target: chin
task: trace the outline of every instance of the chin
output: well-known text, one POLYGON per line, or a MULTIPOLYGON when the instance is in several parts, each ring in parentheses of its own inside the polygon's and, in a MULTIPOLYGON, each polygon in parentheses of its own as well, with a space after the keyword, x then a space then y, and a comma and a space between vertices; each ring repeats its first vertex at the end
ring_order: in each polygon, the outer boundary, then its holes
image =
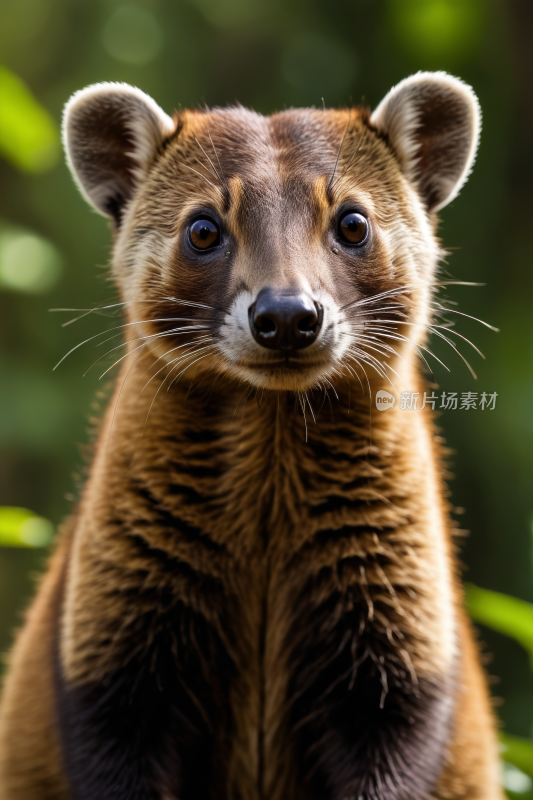
POLYGON ((231 364, 228 371, 235 377, 250 384, 255 388, 276 391, 304 391, 319 387, 328 380, 333 368, 328 363, 313 363, 309 364, 295 359, 281 359, 277 361, 258 363, 243 363, 231 364))

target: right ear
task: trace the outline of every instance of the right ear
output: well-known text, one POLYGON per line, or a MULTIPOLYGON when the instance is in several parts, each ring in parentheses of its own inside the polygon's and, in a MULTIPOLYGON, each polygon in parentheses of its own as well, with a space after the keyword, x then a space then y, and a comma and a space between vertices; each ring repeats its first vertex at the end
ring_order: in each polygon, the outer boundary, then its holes
POLYGON ((125 204, 133 195, 137 184, 145 175, 161 142, 175 131, 175 123, 150 97, 137 88, 122 83, 100 83, 88 87, 75 93, 66 104, 63 119, 63 142, 68 165, 83 196, 99 213, 113 218, 118 225, 125 204))

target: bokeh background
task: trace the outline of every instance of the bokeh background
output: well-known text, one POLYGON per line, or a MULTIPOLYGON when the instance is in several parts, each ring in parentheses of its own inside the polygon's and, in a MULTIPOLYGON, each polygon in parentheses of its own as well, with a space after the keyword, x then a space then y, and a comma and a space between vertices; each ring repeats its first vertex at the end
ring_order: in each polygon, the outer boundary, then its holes
MULTIPOLYGON (((0 502, 5 546, 0 547, 0 651, 6 651, 44 559, 50 531, 65 517, 78 493, 91 407, 100 386, 96 369, 82 376, 100 352, 89 345, 79 348, 53 372, 54 365, 72 346, 118 322, 93 315, 65 328, 60 326, 75 314, 49 313, 50 308, 88 308, 114 298, 106 270, 111 240, 106 222, 87 207, 75 188, 61 157, 58 132, 63 104, 74 91, 97 81, 124 81, 142 87, 170 114, 175 108, 240 102, 264 113, 294 105, 336 106, 362 102, 374 107, 393 84, 417 70, 447 70, 475 87, 484 114, 481 146, 473 175, 459 198, 443 211, 440 233, 450 255, 444 267, 449 278, 485 285, 448 287, 447 302, 500 328, 498 334, 464 317, 456 327, 486 354, 486 361, 461 347, 479 377, 476 382, 453 351, 438 350, 452 371, 449 375, 436 364, 435 377, 443 391, 498 392, 495 410, 445 411, 439 419, 452 453, 451 501, 465 512, 457 519, 468 533, 461 551, 468 582, 533 602, 533 490, 532 254, 533 208, 533 5, 527 0, 329 0, 84 0, 18 0, 0 5, 0 502)), ((533 680, 526 650, 512 639, 483 626, 479 634, 492 658, 489 668, 504 730, 519 737, 532 737, 533 680)), ((514 772, 509 787, 525 797, 531 785, 514 772)))

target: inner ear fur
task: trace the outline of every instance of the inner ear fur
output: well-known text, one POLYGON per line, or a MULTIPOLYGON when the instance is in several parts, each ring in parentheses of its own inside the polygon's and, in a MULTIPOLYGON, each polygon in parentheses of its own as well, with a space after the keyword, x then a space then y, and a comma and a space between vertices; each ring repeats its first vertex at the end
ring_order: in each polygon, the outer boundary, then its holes
POLYGON ((420 72, 400 82, 388 93, 370 117, 370 122, 380 133, 385 135, 399 160, 404 175, 416 186, 429 211, 438 211, 455 198, 466 181, 474 163, 480 133, 481 113, 477 98, 470 86, 444 72, 420 72))
POLYGON ((67 161, 74 178, 86 200, 99 212, 114 219, 118 225, 125 203, 132 197, 138 182, 142 179, 153 160, 157 149, 164 139, 174 132, 175 123, 150 97, 135 87, 118 83, 100 83, 88 87, 74 94, 65 106, 63 121, 63 140, 67 161))

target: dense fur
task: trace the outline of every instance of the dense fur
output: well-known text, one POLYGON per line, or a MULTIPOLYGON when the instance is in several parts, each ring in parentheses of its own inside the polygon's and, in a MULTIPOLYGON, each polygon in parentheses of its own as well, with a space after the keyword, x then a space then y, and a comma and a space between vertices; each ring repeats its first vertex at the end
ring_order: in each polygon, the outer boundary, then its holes
POLYGON ((7 800, 350 800, 500 800, 496 744, 485 681, 462 605, 438 443, 429 411, 372 413, 371 397, 399 373, 410 390, 423 390, 414 349, 425 344, 439 251, 433 211, 457 194, 473 163, 480 120, 472 90, 449 76, 421 74, 398 85, 371 116, 366 110, 291 110, 266 118, 241 108, 179 113, 173 122, 138 90, 107 83, 76 94, 66 109, 65 141, 70 163, 89 201, 115 221, 113 275, 124 304, 129 344, 75 519, 63 536, 13 654, 0 719, 0 795, 7 800), (322 327, 314 345, 282 359, 258 345, 250 333, 249 312, 261 288, 306 292, 323 311, 322 327), (338 239, 338 216, 351 208, 369 218, 370 236, 362 248, 345 247, 338 239), (203 214, 220 221, 220 245, 200 254, 190 246, 188 225, 203 214))

